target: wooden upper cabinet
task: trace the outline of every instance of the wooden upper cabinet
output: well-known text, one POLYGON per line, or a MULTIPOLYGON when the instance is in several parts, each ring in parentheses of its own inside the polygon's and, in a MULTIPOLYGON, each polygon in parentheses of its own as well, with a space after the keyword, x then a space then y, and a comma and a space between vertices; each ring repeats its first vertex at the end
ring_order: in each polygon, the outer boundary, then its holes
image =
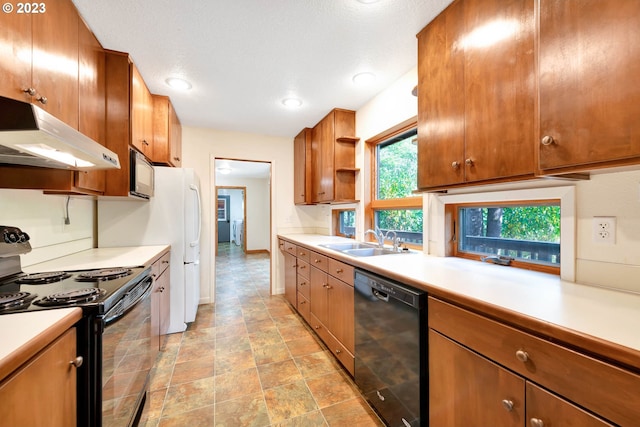
POLYGON ((0 44, 10 53, 3 55, 0 67, 0 95, 19 100, 33 103, 76 129, 78 125, 78 30, 79 16, 71 0, 60 0, 52 4, 41 3, 46 9, 43 13, 21 14, 15 12, 2 14, 2 25, 0 25, 0 44))
POLYGON ((358 140, 355 136, 355 112, 350 110, 334 109, 313 128, 311 134, 312 190, 311 202, 316 203, 342 203, 355 201, 355 174, 358 170, 355 166, 355 144, 358 140))
POLYGON ((74 128, 78 129, 78 40, 79 16, 71 0, 60 0, 52 4, 47 3, 46 13, 32 14, 32 87, 35 91, 34 102, 39 106, 74 128))
POLYGON ((32 21, 30 15, 11 13, 7 14, 3 13, 0 28, 0 45, 7 49, 7 54, 3 54, 0 63, 0 96, 27 102, 31 102, 32 98, 26 91, 31 87, 32 21))
POLYGON ((181 167, 182 133, 181 124, 168 96, 152 95, 153 101, 153 147, 151 159, 154 164, 158 164, 177 167, 181 167))
POLYGON ((474 182, 486 182, 534 176, 533 152, 535 101, 534 35, 534 0, 461 0, 453 3, 418 35, 419 50, 418 111, 418 187, 425 190, 474 182))
POLYGON ((449 185, 464 182, 464 166, 463 168, 465 127, 464 120, 464 56, 456 41, 463 32, 463 10, 461 2, 454 2, 418 34, 418 188, 425 188, 449 185))
MULTIPOLYGON (((106 76, 105 63, 105 53, 100 43, 83 21, 79 20, 79 108, 79 119, 78 130, 85 135, 101 144, 106 146, 105 116, 106 112, 105 103, 106 76)), ((75 172, 76 186, 103 194, 105 187, 105 170, 75 172)), ((127 161, 121 158, 120 162, 127 161)))
POLYGON ((135 64, 131 61, 131 144, 135 147, 148 158, 150 159, 152 155, 153 129, 153 100, 152 96, 135 64))
POLYGON ((640 86, 637 81, 640 74, 640 3, 636 0, 621 0, 613 2, 587 2, 575 0, 552 1, 540 0, 539 47, 539 63, 540 119, 539 138, 536 144, 541 172, 546 174, 582 171, 605 166, 621 165, 640 162, 640 86))
POLYGON ((312 130, 309 128, 304 128, 294 139, 294 203, 302 205, 311 203, 312 189, 312 179, 311 142, 311 136, 312 130))

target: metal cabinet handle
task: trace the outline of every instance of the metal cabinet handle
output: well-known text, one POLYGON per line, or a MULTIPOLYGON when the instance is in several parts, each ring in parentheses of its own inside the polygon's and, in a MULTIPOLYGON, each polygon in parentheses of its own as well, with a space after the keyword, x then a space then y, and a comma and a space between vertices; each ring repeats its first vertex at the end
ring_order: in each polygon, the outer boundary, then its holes
POLYGON ((454 169, 458 169, 460 167, 460 163, 457 161, 453 161, 451 164, 452 168, 454 169))
POLYGON ((299 265, 300 269, 304 269, 307 267, 304 265, 300 265, 300 267, 299 265))
POLYGON ((147 139, 143 140, 142 141, 143 144, 148 146, 150 144, 145 140, 147 139))
POLYGON ((180 161, 180 157, 174 157, 173 159, 177 161, 180 161))
POLYGON ((549 135, 545 135, 541 140, 542 145, 547 146, 551 145, 555 143, 555 141, 553 137, 549 135))
POLYGON ((47 104, 48 100, 45 96, 41 96, 35 99, 40 102, 40 103, 44 105, 47 104))
POLYGON ((31 96, 34 96, 36 94, 36 90, 33 88, 27 88, 23 89, 23 92, 31 96))
POLYGON ((169 261, 167 260, 163 260, 162 263, 165 264, 169 264, 169 261))
POLYGON ((306 303, 307 302, 303 300, 303 301, 300 302, 300 305, 302 305, 306 303))
POLYGON ((160 293, 164 292, 165 288, 164 287, 160 287, 159 290, 160 293))
POLYGON ((306 282, 302 282, 298 285, 302 286, 306 285, 306 282))
POLYGON ((474 165, 474 161, 470 158, 469 158, 465 160, 465 164, 468 166, 472 166, 474 165))
POLYGON ((314 259, 314 263, 319 263, 322 261, 319 259, 314 259))
POLYGON ((81 367, 83 363, 83 357, 81 356, 79 356, 69 362, 70 365, 72 365, 77 368, 81 367))
POLYGON ((313 326, 315 327, 313 328, 317 330, 321 328, 320 327, 319 325, 315 325, 317 326, 313 326))
POLYGON ((544 421, 538 418, 532 418, 531 417, 530 422, 531 427, 544 427, 544 421))
POLYGON ((514 402, 511 400, 507 399, 503 399, 501 402, 505 410, 509 411, 510 412, 512 411, 514 406, 514 402))
POLYGON ((342 268, 338 268, 337 270, 336 268, 336 273, 339 274, 343 272, 344 270, 342 268))
POLYGON ((336 351, 336 354, 341 354, 341 350, 340 349, 336 349, 335 353, 336 351))
POLYGON ((528 361, 529 361, 529 356, 527 352, 523 350, 520 350, 516 351, 516 358, 520 361, 524 363, 528 361))
POLYGON ((300 252, 299 254, 300 256, 304 256, 307 254, 304 252, 300 252))

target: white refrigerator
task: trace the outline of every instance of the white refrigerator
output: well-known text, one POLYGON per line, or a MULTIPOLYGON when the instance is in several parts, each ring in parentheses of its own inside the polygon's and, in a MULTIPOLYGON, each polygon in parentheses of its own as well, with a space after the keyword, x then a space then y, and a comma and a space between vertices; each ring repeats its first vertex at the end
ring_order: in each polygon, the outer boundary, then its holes
POLYGON ((201 205, 199 180, 193 169, 162 167, 154 167, 154 195, 149 201, 127 200, 118 199, 114 200, 102 199, 98 200, 98 247, 112 247, 171 244, 170 281, 170 318, 169 333, 181 332, 186 329, 186 324, 195 320, 200 296, 200 272, 199 268, 201 221, 201 205))

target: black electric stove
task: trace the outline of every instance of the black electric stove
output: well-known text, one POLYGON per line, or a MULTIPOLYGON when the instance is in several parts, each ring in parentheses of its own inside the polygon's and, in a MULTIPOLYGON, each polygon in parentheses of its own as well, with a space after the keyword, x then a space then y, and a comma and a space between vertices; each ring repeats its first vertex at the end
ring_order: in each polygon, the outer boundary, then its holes
POLYGON ((77 369, 77 425, 97 427, 108 426, 134 426, 138 420, 146 398, 149 374, 156 352, 149 344, 149 337, 152 332, 150 317, 152 282, 151 269, 142 266, 120 267, 74 271, 46 271, 28 274, 21 271, 20 255, 28 253, 31 249, 28 235, 16 227, 0 226, 0 315, 6 314, 73 307, 80 307, 83 312, 82 319, 75 324, 77 340, 77 353, 84 361, 77 369), (137 370, 117 370, 122 362, 130 359, 137 360, 137 370), (126 377, 127 388, 121 385, 126 377))

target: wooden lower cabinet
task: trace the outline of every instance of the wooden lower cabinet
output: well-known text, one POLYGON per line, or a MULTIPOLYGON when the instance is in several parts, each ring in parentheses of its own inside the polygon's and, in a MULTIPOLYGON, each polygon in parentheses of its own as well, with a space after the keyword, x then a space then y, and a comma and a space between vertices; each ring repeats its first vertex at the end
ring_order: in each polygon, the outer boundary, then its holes
POLYGON ((353 287, 354 275, 353 267, 306 248, 281 239, 279 246, 284 258, 285 298, 298 312, 313 329, 332 353, 352 376, 354 373, 354 291, 353 287))
POLYGON ((429 409, 430 424, 441 427, 486 426, 529 426, 533 427, 584 426, 635 426, 640 418, 640 398, 635 390, 640 390, 640 375, 524 332, 478 314, 431 297, 428 304, 429 328, 429 409))
POLYGON ((154 282, 151 297, 151 313, 152 333, 151 338, 153 347, 162 351, 164 341, 162 337, 167 334, 169 328, 170 314, 170 252, 166 252, 152 264, 152 275, 154 282))
POLYGON ((14 427, 18 426, 41 427, 73 427, 77 425, 76 402, 76 368, 70 362, 76 360, 76 328, 71 328, 5 380, 0 383, 0 427, 14 427))

